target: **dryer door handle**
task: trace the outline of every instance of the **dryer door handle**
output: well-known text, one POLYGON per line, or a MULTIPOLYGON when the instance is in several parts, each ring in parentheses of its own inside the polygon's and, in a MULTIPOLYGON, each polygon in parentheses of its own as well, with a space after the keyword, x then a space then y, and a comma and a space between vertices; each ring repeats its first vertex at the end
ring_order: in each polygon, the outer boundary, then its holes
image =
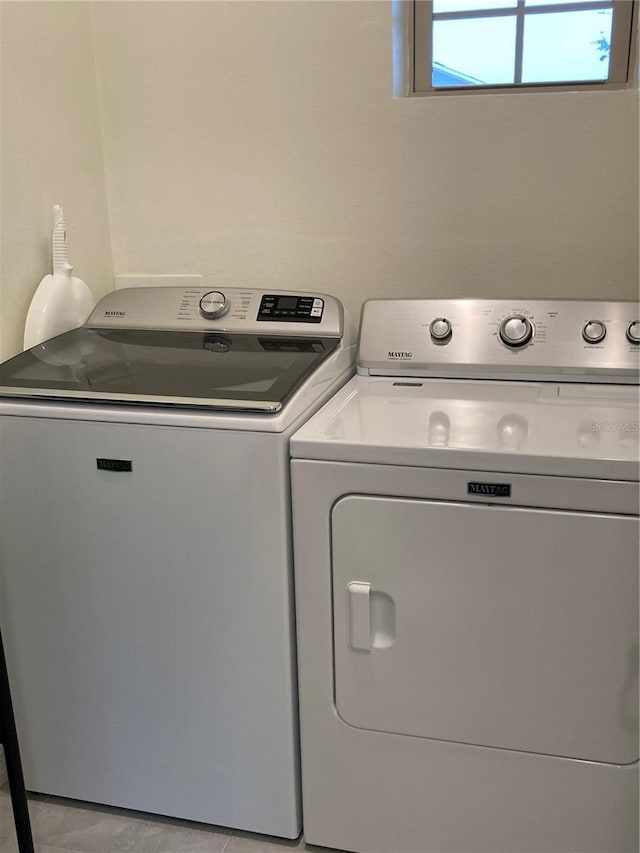
POLYGON ((363 652, 371 652, 371 615, 370 604, 371 584, 364 582, 350 582, 347 587, 348 599, 348 639, 349 645, 353 650, 363 652))

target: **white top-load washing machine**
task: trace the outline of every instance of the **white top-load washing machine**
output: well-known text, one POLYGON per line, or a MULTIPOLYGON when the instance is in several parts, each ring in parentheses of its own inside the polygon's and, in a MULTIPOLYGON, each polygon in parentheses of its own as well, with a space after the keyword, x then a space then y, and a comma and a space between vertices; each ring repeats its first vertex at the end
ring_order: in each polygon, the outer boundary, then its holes
POLYGON ((0 549, 1 617, 27 786, 29 790, 295 838, 300 832, 299 762, 291 551, 288 439, 292 431, 353 373, 353 348, 345 344, 342 305, 327 294, 231 288, 207 293, 202 289, 151 288, 114 291, 101 301, 85 325, 35 347, 0 366, 0 549))
POLYGON ((632 853, 638 849, 638 435, 638 369, 640 328, 637 302, 462 300, 369 301, 362 314, 356 375, 292 437, 292 483, 305 838, 308 842, 367 853, 568 853, 632 853))

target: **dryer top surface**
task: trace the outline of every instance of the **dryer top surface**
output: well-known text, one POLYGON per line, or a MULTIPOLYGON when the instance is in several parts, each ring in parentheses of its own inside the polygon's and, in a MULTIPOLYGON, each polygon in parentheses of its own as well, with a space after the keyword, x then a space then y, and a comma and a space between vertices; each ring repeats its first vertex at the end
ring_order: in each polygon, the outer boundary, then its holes
POLYGON ((404 379, 356 376, 291 438, 291 456, 299 458, 446 468, 463 468, 619 480, 638 480, 639 439, 638 387, 621 385, 596 385, 470 380, 404 379))

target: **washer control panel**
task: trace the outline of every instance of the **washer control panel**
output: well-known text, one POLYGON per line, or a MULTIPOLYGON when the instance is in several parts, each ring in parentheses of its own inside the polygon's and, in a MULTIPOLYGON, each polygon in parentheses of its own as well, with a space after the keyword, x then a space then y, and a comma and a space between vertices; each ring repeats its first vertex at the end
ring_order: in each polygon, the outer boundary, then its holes
POLYGON ((169 330, 230 332, 241 334, 311 335, 315 336, 342 337, 344 332, 344 312, 340 301, 328 294, 297 291, 262 290, 250 288, 212 288, 141 287, 114 290, 100 301, 87 321, 86 326, 98 328, 127 328, 169 330))
POLYGON ((435 300, 380 300, 366 301, 362 312, 358 358, 358 372, 376 375, 404 375, 451 378, 478 377, 493 379, 558 379, 562 381, 638 383, 640 360, 640 323, 638 302, 587 300, 523 300, 519 301, 467 299, 435 300))

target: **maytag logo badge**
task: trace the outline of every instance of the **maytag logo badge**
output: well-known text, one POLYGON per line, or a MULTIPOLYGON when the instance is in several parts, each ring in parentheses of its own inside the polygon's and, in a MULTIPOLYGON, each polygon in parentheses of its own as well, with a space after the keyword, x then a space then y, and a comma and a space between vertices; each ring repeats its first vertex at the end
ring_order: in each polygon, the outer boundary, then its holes
POLYGON ((118 317, 118 318, 126 316, 126 312, 122 311, 110 310, 105 310, 104 315, 108 317, 118 317))
POLYGON ((477 495, 495 497, 511 497, 511 484, 505 483, 468 482, 467 487, 467 493, 471 495, 477 495))
POLYGON ((388 358, 396 360, 405 360, 413 358, 413 354, 411 351, 407 352, 403 351, 388 351, 388 358))
POLYGON ((132 472, 132 461, 130 460, 102 458, 96 458, 97 466, 98 470, 121 472, 132 472))

